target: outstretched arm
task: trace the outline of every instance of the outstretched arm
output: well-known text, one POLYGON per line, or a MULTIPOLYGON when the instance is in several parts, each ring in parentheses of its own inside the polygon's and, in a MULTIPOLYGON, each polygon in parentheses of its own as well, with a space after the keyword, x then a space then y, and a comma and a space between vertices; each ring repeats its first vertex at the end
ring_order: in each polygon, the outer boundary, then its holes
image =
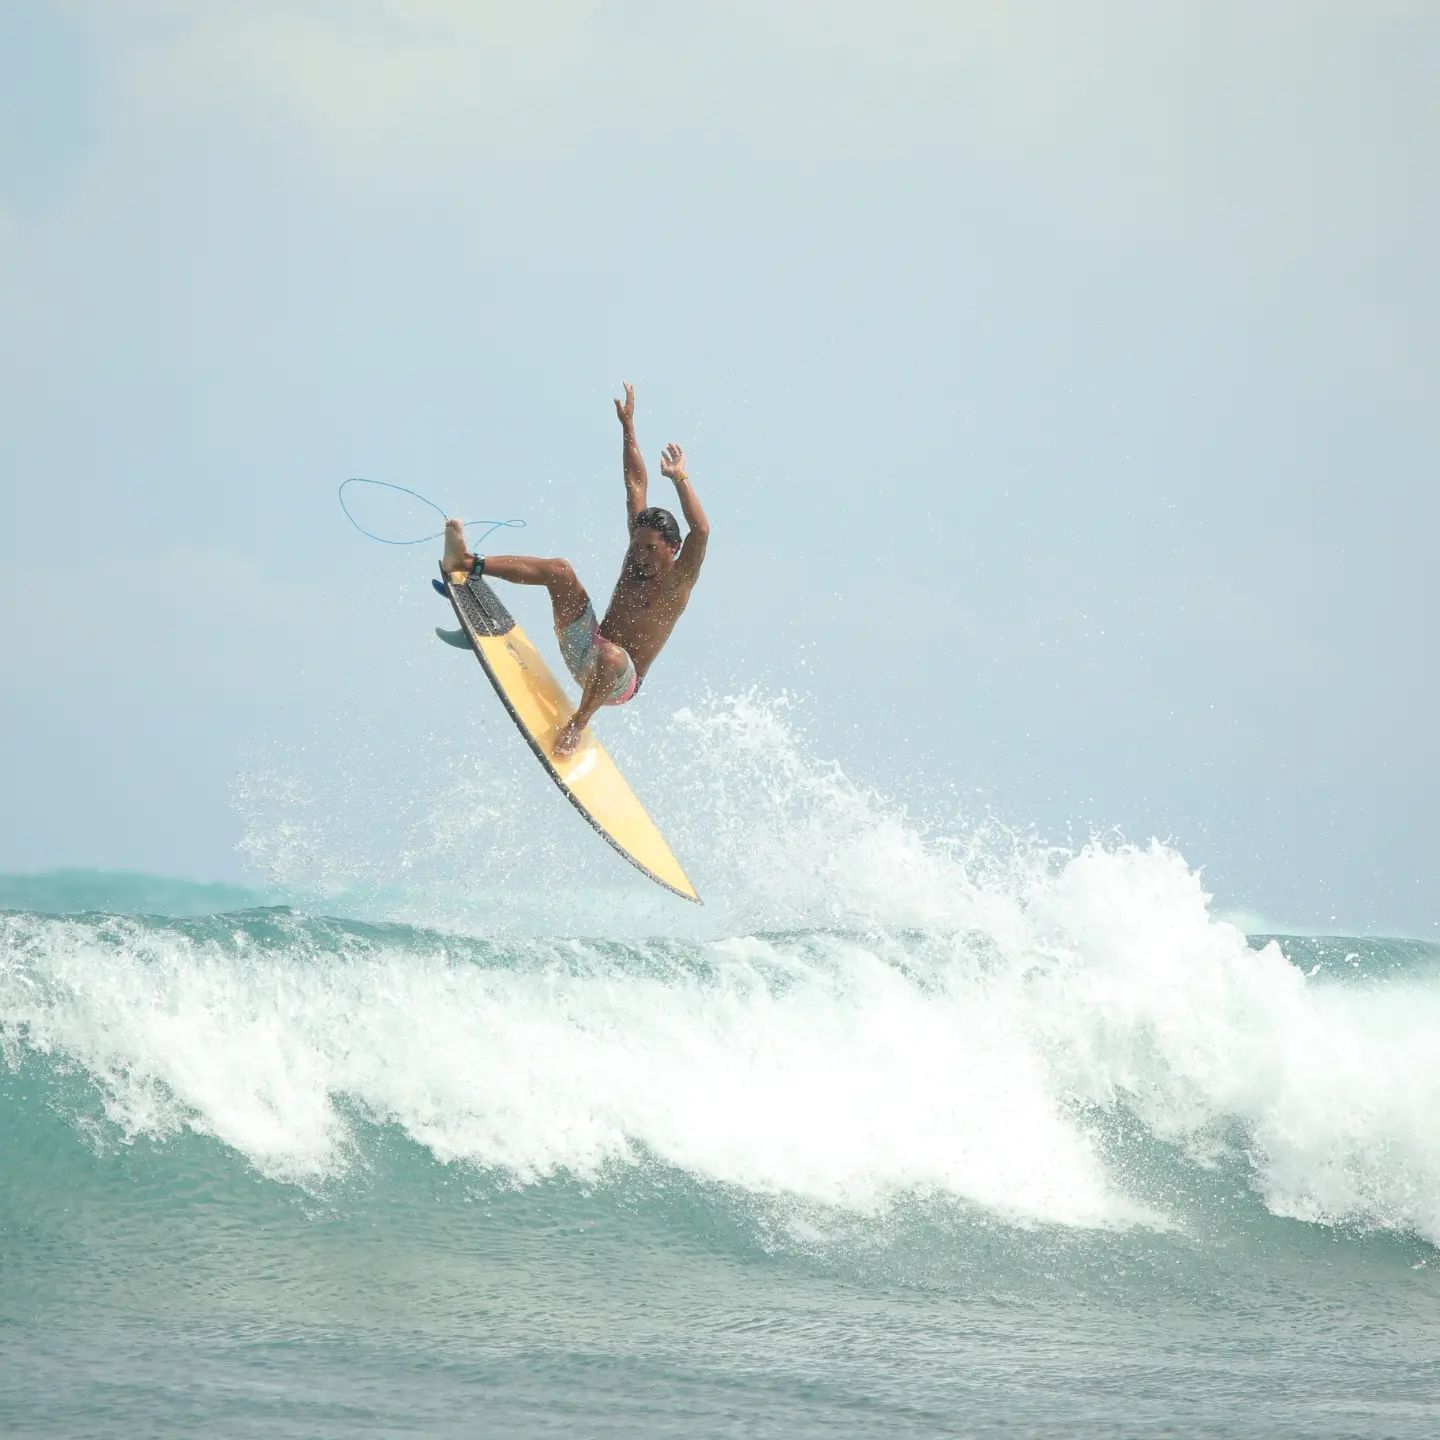
POLYGON ((675 484, 678 499, 688 530, 676 562, 676 570, 693 585, 704 559, 710 533, 707 517, 688 479, 684 454, 680 445, 668 444, 662 455, 662 473, 675 484))
POLYGON ((636 439, 634 424, 634 411, 635 403, 633 386, 624 382, 625 399, 615 401, 616 411, 622 425, 622 460, 627 502, 627 530, 633 528, 635 516, 647 506, 648 478, 645 463, 636 439))

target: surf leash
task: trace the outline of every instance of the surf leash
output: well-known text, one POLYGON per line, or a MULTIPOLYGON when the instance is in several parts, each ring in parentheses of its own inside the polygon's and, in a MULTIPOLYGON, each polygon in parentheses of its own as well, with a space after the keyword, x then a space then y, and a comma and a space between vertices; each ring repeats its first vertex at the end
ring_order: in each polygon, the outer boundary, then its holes
MULTIPOLYGON (((442 507, 410 488, 390 482, 354 477, 343 481, 338 488, 337 495, 341 507, 350 523, 363 535, 377 542, 397 546, 407 546, 425 543, 443 537, 444 530, 412 539, 394 539, 378 535, 362 526, 350 510, 345 497, 346 487, 353 485, 365 485, 388 489, 412 497, 436 512, 444 520, 448 514, 442 507)), ((461 522, 466 526, 488 526, 478 537, 467 537, 467 546, 473 550, 500 528, 525 528, 526 520, 515 518, 502 520, 476 519, 461 522)))

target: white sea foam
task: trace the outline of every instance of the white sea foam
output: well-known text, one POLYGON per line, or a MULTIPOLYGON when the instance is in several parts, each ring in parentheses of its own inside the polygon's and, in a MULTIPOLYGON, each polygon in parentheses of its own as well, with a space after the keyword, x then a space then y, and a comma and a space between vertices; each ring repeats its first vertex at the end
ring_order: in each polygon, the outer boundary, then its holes
POLYGON ((7 918, 0 940, 0 1025, 12 1065, 34 1050, 61 1055, 93 1076, 118 1133, 164 1135, 186 1127, 219 1137, 270 1176, 310 1183, 340 1172, 356 1158, 355 1114, 399 1127, 440 1160, 498 1172, 521 1184, 558 1173, 587 1177, 654 1161, 744 1191, 873 1213, 909 1193, 955 1197, 1011 1218, 1077 1225, 1168 1223, 1162 1201, 1112 1169, 1096 1121, 1117 1114, 1202 1165, 1224 1154, 1247 1167, 1250 1185, 1276 1214, 1413 1230, 1440 1242, 1440 1079, 1432 1060, 1440 997, 1423 977, 1370 989, 1309 980, 1273 946, 1256 953, 1237 929, 1212 917, 1198 877, 1167 847, 1094 844, 1072 855, 992 834, 940 842, 833 768, 810 762, 779 710, 750 698, 690 718, 678 748, 711 779, 683 832, 697 848, 731 933, 659 943, 508 937, 487 955, 433 933, 321 943, 303 916, 288 920, 294 943, 276 948, 125 921, 7 918))

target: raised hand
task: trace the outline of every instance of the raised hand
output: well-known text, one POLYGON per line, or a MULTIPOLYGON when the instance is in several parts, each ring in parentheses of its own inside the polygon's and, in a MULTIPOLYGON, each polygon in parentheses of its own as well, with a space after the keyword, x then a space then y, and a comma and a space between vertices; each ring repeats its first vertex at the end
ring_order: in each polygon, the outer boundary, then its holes
POLYGON ((615 404, 617 415, 623 427, 628 431, 633 427, 635 402, 633 386, 628 382, 623 382, 624 400, 616 399, 615 404))
POLYGON ((686 464, 683 450, 678 444, 670 443, 662 451, 661 470, 663 475, 677 482, 687 479, 686 464))

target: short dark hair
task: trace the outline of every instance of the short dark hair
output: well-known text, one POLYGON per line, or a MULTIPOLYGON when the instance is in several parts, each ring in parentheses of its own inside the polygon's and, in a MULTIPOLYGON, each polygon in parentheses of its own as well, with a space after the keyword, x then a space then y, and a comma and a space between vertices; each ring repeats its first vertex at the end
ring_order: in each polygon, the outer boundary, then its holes
POLYGON ((679 547, 681 543, 681 536, 678 523, 670 512, 660 507, 649 507, 637 513, 632 523, 632 531, 641 527, 655 529, 667 544, 673 547, 679 547))

